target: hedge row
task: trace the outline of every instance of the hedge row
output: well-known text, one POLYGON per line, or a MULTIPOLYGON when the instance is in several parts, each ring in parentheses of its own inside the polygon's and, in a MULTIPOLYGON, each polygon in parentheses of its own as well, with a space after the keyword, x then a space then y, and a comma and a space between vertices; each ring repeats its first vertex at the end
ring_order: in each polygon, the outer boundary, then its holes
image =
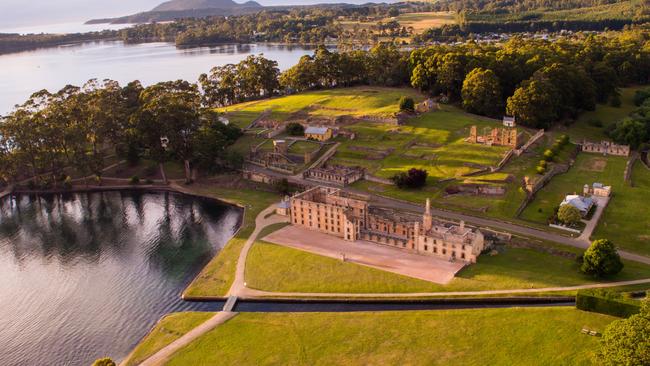
POLYGON ((629 299, 622 298, 617 294, 600 290, 585 290, 577 292, 576 301, 576 308, 581 310, 600 313, 620 317, 627 317, 639 313, 640 309, 640 306, 639 302, 629 299))

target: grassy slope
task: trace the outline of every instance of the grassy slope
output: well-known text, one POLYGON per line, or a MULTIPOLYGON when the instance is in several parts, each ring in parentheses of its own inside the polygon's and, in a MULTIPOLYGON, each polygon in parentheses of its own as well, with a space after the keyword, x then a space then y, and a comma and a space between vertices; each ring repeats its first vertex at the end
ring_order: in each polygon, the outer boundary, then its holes
POLYGON ((532 308, 356 313, 251 313, 241 314, 204 335, 174 355, 167 365, 241 365, 245 364, 310 365, 343 365, 366 364, 399 365, 461 365, 589 365, 599 339, 579 333, 582 326, 602 332, 614 317, 579 311, 572 308, 556 308, 532 308))
POLYGON ((592 141, 608 140, 604 133, 607 126, 621 120, 627 116, 637 108, 633 102, 633 98, 636 91, 645 87, 640 87, 621 88, 621 107, 617 108, 606 105, 598 105, 595 110, 582 113, 575 123, 571 125, 567 133, 575 142, 580 142, 585 138, 592 141), (602 122, 603 127, 596 127, 589 124, 590 120, 598 120, 602 122))
POLYGON ((347 128, 357 133, 356 140, 344 140, 332 162, 349 165, 358 165, 366 167, 373 174, 387 178, 398 172, 413 167, 426 169, 429 173, 431 181, 457 176, 477 170, 471 163, 485 166, 496 165, 506 151, 505 147, 488 147, 481 145, 465 143, 464 139, 469 135, 470 125, 476 125, 480 128, 499 126, 498 122, 479 118, 464 113, 453 107, 445 106, 443 110, 428 113, 408 121, 406 125, 400 126, 372 123, 359 123, 347 128), (368 149, 387 152, 392 149, 391 153, 383 159, 370 159, 368 149), (409 146, 409 142, 414 141, 423 145, 409 146))
POLYGON ((134 366, 139 364, 143 361, 197 326, 206 321, 214 315, 214 313, 204 312, 185 312, 181 313, 172 313, 167 315, 159 321, 149 334, 140 342, 124 363, 125 366, 134 366))
POLYGON ((214 197, 241 205, 246 207, 243 223, 239 231, 226 245, 206 266, 184 292, 184 296, 222 296, 226 294, 234 279, 236 264, 243 245, 254 229, 255 219, 260 212, 280 198, 276 195, 266 192, 250 190, 238 190, 210 187, 197 190, 198 194, 214 197))
MULTIPOLYGON (((249 287, 262 290, 281 292, 340 292, 363 293, 400 292, 440 292, 552 287, 559 286, 569 286, 601 282, 580 274, 576 263, 572 260, 527 249, 509 248, 504 252, 494 256, 484 255, 480 257, 477 264, 471 265, 462 270, 449 285, 439 285, 359 265, 272 244, 261 242, 257 242, 252 248, 247 261, 246 280, 249 287)), ((650 267, 627 261, 624 271, 611 280, 618 281, 650 277, 650 267)))
POLYGON ((282 121, 286 120, 293 114, 298 112, 307 111, 314 116, 324 116, 333 117, 345 115, 357 116, 372 115, 390 116, 398 111, 398 100, 405 95, 410 96, 418 101, 424 99, 415 89, 407 88, 365 87, 354 87, 352 88, 342 88, 314 91, 298 94, 244 103, 220 109, 221 112, 225 112, 231 121, 241 127, 245 127, 264 111, 271 110, 270 118, 282 121))

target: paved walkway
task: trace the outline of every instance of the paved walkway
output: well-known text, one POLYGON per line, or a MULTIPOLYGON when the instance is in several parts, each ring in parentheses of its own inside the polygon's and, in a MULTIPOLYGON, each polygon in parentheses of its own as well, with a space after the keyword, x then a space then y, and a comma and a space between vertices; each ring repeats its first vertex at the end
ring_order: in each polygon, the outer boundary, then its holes
POLYGON ((597 225, 605 209, 609 202, 610 197, 593 197, 597 204, 596 211, 592 217, 590 221, 583 221, 587 224, 585 228, 581 234, 576 240, 585 243, 589 246, 591 236, 597 225))
POLYGON ((603 288, 642 284, 646 284, 650 283, 650 279, 635 280, 594 284, 587 285, 541 288, 512 289, 498 290, 470 291, 446 292, 399 293, 316 293, 294 292, 270 292, 251 289, 247 289, 242 293, 249 297, 299 298, 392 298, 418 298, 423 297, 427 298, 434 297, 459 296, 477 296, 494 295, 517 294, 547 292, 572 291, 586 289, 603 288))
POLYGON ((238 259, 236 270, 235 278, 227 294, 229 296, 240 296, 240 295, 245 287, 245 267, 248 253, 259 234, 265 227, 275 224, 284 222, 288 222, 288 218, 276 215, 272 215, 275 210, 275 205, 271 205, 260 213, 256 218, 255 223, 255 229, 244 245, 238 259))
POLYGON ((265 237, 265 241, 340 260, 345 256, 345 261, 411 277, 439 284, 446 284, 453 280, 456 273, 466 265, 463 261, 450 262, 446 260, 430 256, 419 255, 402 249, 386 245, 380 245, 364 241, 357 241, 352 243, 341 238, 295 226, 288 226, 265 237))
POLYGON ((234 317, 238 313, 232 312, 218 312, 217 314, 205 322, 201 324, 170 344, 163 348, 140 364, 140 366, 153 366, 164 365, 167 360, 175 353, 195 340, 199 337, 213 329, 219 325, 234 317))

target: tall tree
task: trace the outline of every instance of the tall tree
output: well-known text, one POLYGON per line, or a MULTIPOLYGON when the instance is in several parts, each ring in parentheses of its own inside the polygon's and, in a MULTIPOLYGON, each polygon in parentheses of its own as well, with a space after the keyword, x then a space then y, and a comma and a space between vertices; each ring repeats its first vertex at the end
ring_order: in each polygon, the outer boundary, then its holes
POLYGON ((462 103, 464 108, 470 112, 490 116, 496 116, 501 112, 503 107, 500 83, 497 77, 492 70, 480 68, 475 68, 467 75, 463 83, 462 92, 462 103))

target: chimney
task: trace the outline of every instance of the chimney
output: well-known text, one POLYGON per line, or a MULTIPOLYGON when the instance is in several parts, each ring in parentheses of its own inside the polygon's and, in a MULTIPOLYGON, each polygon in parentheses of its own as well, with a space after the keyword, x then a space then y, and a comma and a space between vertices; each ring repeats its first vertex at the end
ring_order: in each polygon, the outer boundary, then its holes
POLYGON ((464 231, 465 227, 465 222, 466 221, 462 220, 460 222, 459 228, 460 226, 460 231, 464 231))
POLYGON ((430 215, 431 213, 431 209, 430 200, 428 197, 426 200, 425 213, 425 215, 430 215))

